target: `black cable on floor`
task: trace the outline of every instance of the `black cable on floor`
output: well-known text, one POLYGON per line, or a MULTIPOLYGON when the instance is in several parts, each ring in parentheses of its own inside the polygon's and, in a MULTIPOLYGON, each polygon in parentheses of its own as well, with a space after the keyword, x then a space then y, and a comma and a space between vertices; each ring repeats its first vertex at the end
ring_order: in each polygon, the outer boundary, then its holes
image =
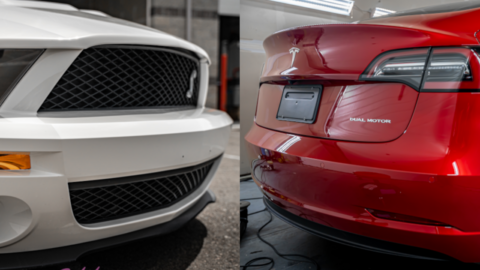
POLYGON ((250 213, 249 212, 248 216, 259 213, 266 211, 267 209, 266 208, 264 209, 256 212, 250 213))
MULTIPOLYGON (((279 256, 286 260, 298 262, 308 263, 309 262, 315 265, 316 269, 319 270, 321 269, 317 262, 311 258, 308 257, 303 255, 295 254, 282 254, 278 252, 274 246, 261 237, 260 232, 269 224, 273 221, 273 217, 270 211, 266 211, 268 209, 264 209, 264 210, 252 213, 250 214, 253 214, 265 211, 271 216, 270 217, 269 221, 262 226, 257 232, 257 237, 263 242, 272 248, 275 253, 279 256), (306 261, 293 260, 286 257, 299 257, 308 260, 308 262, 306 261)), ((257 267, 264 266, 272 264, 272 265, 269 269, 269 270, 273 269, 275 263, 273 259, 269 257, 260 257, 262 258, 257 258, 253 259, 248 262, 243 266, 239 266, 241 267, 245 270, 249 268, 250 267, 257 267), (269 260, 270 262, 262 264, 252 264, 255 262, 260 261, 263 260, 269 260)))
POLYGON ((266 266, 271 264, 271 266, 269 269, 269 270, 273 269, 274 265, 275 265, 275 261, 271 258, 267 257, 259 257, 261 258, 256 258, 251 260, 244 265, 246 266, 239 266, 244 268, 242 269, 246 269, 249 267, 257 267, 266 266), (268 262, 267 263, 259 264, 253 264, 253 263, 258 261, 262 261, 264 260, 268 260, 268 262))

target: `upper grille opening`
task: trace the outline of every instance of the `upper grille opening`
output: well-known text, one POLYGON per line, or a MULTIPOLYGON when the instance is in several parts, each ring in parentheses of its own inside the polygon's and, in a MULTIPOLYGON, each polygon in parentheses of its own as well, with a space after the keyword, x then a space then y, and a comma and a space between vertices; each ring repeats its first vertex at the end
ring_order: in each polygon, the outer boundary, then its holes
POLYGON ((194 57, 185 53, 171 49, 141 46, 101 46, 87 49, 82 52, 68 69, 43 103, 39 111, 101 110, 182 107, 191 108, 197 105, 199 90, 199 61, 194 57), (192 88, 193 92, 187 93, 192 88), (196 76, 192 76, 195 72, 196 76))

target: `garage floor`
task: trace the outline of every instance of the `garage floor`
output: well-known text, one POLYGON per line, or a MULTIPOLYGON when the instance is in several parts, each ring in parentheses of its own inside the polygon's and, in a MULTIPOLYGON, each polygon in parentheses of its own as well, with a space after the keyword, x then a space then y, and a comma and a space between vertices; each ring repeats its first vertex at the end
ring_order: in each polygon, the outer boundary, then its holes
POLYGON ((170 270, 191 269, 216 269, 220 270, 229 269, 239 269, 239 162, 239 125, 234 125, 226 153, 212 184, 211 188, 217 196, 217 203, 208 205, 202 213, 183 228, 169 235, 136 242, 131 244, 84 256, 78 262, 40 269, 65 270, 96 270, 98 266, 100 270, 149 270, 166 269, 170 270))
MULTIPOLYGON (((279 252, 285 254, 299 254, 310 257, 319 263, 322 270, 356 270, 367 269, 378 270, 387 270, 442 269, 480 269, 480 265, 476 265, 450 262, 438 262, 409 259, 375 253, 357 249, 327 241, 291 226, 277 218, 273 217, 273 221, 262 230, 261 235, 265 240, 274 245, 279 252)), ((244 265, 252 259, 260 257, 269 257, 275 260, 275 270, 287 269, 292 270, 315 269, 313 264, 285 260, 274 253, 272 248, 263 243, 256 235, 257 231, 270 219, 270 214, 264 211, 250 216, 247 231, 241 242, 240 257, 240 264, 244 265)), ((240 199, 262 197, 261 192, 252 180, 240 183, 241 192, 240 199)), ((263 200, 250 200, 249 214, 266 209, 263 200)), ((251 269, 269 269, 269 266, 265 266, 251 269)), ((297 260, 304 260, 300 258, 291 258, 297 260)))

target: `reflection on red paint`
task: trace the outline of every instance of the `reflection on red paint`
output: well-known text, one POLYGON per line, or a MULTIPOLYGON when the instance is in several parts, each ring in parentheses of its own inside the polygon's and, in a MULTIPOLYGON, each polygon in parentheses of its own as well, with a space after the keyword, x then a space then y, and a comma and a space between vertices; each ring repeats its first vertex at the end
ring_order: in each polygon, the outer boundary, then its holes
MULTIPOLYGON (((411 119, 418 97, 418 92, 407 86, 396 83, 390 84, 370 84, 339 86, 325 86, 323 91, 316 123, 310 124, 281 121, 276 119, 284 85, 263 84, 260 88, 256 119, 257 124, 264 127, 294 134, 349 141, 382 142, 391 141, 403 135, 411 119), (398 99, 399 94, 403 95, 403 99, 398 99)), ((276 150, 282 153, 301 138, 295 135, 276 150)))
POLYGON ((303 218, 341 230, 373 238, 436 251, 466 262, 480 262, 480 217, 477 213, 480 208, 480 126, 478 118, 480 114, 480 95, 474 92, 480 89, 480 59, 478 51, 467 48, 479 45, 474 34, 480 28, 474 23, 480 15, 480 9, 444 13, 372 19, 358 24, 309 26, 280 31, 267 38, 264 43, 267 59, 261 81, 255 123, 245 138, 252 165, 252 176, 269 199, 284 209, 303 218), (432 57, 462 54, 471 67, 470 74, 456 70, 461 75, 458 80, 437 76, 451 69, 456 64, 435 66, 431 60, 422 70, 433 72, 424 78, 414 78, 428 93, 405 81, 362 81, 360 77, 381 53, 399 50, 419 49, 433 52, 432 57), (276 117, 284 85, 322 85, 323 91, 315 124, 308 124, 278 121, 276 117), (288 53, 293 46, 299 49, 292 69, 292 55, 288 53))
MULTIPOLYGON (((254 125, 246 137, 248 153, 252 158, 254 179, 271 200, 290 212, 321 224, 350 232, 388 241, 430 249, 450 255, 465 261, 475 261, 478 255, 474 250, 480 249, 480 217, 475 214, 480 205, 480 176, 448 176, 454 173, 452 162, 444 162, 453 159, 464 166, 470 162, 476 162, 477 158, 473 159, 458 158, 459 152, 441 151, 443 159, 437 157, 430 151, 421 151, 436 145, 428 138, 428 131, 425 140, 417 133, 411 134, 407 133, 398 140, 385 144, 378 144, 339 142, 315 138, 298 136, 301 140, 292 145, 283 153, 275 151, 293 136, 254 125), (365 208, 423 218, 452 226, 448 227, 427 225, 377 218, 366 214, 365 208), (463 252, 458 254, 455 248, 461 245, 469 247, 472 252, 463 252), (437 241, 432 235, 440 236, 448 244, 442 245, 431 245, 437 241), (270 165, 273 170, 268 170, 260 165, 270 165), (429 173, 442 170, 443 173, 429 173), (399 162, 392 162, 396 158, 399 162)), ((429 113, 436 113, 435 110, 444 110, 439 105, 429 109, 429 113)), ((466 153, 474 149, 465 148, 466 153)), ((412 122, 417 122, 414 115, 412 122)))
POLYGON ((449 225, 439 222, 421 218, 389 212, 385 211, 370 209, 366 209, 366 211, 370 213, 373 216, 377 218, 392 220, 403 222, 413 223, 426 225, 439 226, 449 226, 449 225))

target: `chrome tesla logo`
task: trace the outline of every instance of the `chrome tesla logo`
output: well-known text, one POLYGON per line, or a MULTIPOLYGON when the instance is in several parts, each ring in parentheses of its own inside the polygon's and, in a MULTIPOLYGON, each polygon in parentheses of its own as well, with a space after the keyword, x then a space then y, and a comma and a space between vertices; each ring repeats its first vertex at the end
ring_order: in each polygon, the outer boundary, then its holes
POLYGON ((300 52, 300 49, 295 47, 293 47, 289 50, 290 54, 294 54, 292 56, 291 69, 293 66, 295 61, 296 55, 296 54, 300 52))
POLYGON ((188 92, 187 90, 186 97, 188 98, 192 98, 194 89, 194 80, 195 80, 197 76, 197 72, 196 70, 192 70, 194 71, 191 73, 190 80, 190 84, 188 92))

